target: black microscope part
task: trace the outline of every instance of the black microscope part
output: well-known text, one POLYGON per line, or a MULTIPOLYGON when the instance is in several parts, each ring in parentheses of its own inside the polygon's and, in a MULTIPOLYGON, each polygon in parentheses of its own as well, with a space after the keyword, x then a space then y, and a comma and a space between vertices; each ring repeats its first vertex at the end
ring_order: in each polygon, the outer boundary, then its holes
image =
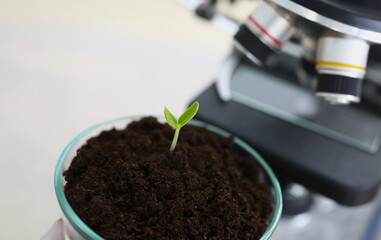
POLYGON ((260 39, 253 33, 250 30, 246 25, 241 25, 239 30, 237 33, 234 37, 235 39, 238 43, 255 57, 262 62, 265 62, 268 57, 275 51, 269 47, 260 39))
POLYGON ((202 3, 204 4, 200 4, 195 10, 196 15, 202 18, 207 20, 211 20, 215 14, 215 8, 214 4, 208 3, 202 3))
POLYGON ((315 62, 312 62, 306 59, 307 58, 302 58, 300 61, 300 63, 302 67, 308 74, 315 75, 317 76, 317 73, 315 62))
POLYGON ((283 203, 283 207, 282 214, 288 216, 293 216, 309 211, 312 206, 314 202, 314 195, 311 191, 307 191, 303 195, 295 196, 292 192, 291 188, 292 188, 293 183, 282 182, 282 179, 279 179, 282 190, 283 203))
POLYGON ((320 74, 322 75, 318 75, 318 80, 317 87, 316 91, 318 92, 333 93, 350 95, 360 97, 361 93, 362 85, 362 80, 357 78, 353 78, 345 76, 326 74, 320 74))
POLYGON ((320 14, 321 15, 352 26, 363 29, 372 31, 381 32, 381 1, 373 0, 291 0, 296 3, 320 14))

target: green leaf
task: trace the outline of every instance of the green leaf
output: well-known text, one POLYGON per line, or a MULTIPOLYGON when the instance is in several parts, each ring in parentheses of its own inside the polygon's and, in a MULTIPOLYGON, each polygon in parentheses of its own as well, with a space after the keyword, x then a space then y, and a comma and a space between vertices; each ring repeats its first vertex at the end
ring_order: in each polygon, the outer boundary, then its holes
POLYGON ((164 113, 165 117, 169 124, 173 126, 176 130, 175 129, 175 134, 170 147, 170 151, 173 152, 176 146, 178 140, 180 129, 187 123, 195 116, 197 112, 199 107, 199 103, 195 102, 180 116, 178 120, 174 117, 172 113, 165 107, 164 108, 164 113))
POLYGON ((195 116, 197 112, 199 107, 199 103, 197 101, 191 105, 179 118, 177 122, 177 123, 180 128, 184 126, 187 123, 195 116))
POLYGON ((176 119, 170 111, 165 107, 164 109, 164 113, 165 117, 169 124, 171 124, 174 128, 178 128, 178 123, 176 119))

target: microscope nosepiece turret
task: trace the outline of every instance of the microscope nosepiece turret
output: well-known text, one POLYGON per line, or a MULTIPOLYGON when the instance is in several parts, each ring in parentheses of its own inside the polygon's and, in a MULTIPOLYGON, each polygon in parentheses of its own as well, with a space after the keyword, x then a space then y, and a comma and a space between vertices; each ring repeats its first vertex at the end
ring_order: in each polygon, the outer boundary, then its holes
MULTIPOLYGON (((235 44, 249 59, 258 64, 263 64, 270 55, 281 49, 285 42, 289 40, 295 33, 297 28, 301 30, 298 36, 302 38, 310 38, 317 42, 316 47, 312 51, 315 59, 309 58, 309 62, 315 65, 317 73, 316 95, 323 98, 333 104, 347 104, 360 102, 363 80, 365 75, 368 55, 370 44, 381 44, 381 18, 379 13, 381 6, 377 1, 365 0, 353 0, 349 2, 336 0, 263 0, 258 6, 245 23, 241 25, 240 29, 234 37, 235 44)), ((303 49, 308 52, 312 49, 303 49)))

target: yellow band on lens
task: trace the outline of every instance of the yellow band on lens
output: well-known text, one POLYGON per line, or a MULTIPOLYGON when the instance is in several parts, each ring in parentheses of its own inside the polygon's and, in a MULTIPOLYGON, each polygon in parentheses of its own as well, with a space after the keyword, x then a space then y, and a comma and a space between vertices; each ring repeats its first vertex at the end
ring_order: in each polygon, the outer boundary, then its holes
POLYGON ((366 68, 364 67, 353 65, 341 63, 335 62, 319 61, 318 63, 317 61, 317 66, 331 66, 340 67, 353 68, 365 71, 366 68))

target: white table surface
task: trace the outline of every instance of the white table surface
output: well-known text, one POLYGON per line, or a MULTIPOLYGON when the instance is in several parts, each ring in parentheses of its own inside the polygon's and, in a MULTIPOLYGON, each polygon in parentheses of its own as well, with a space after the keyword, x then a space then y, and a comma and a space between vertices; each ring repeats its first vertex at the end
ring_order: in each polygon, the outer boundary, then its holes
POLYGON ((38 0, 0 0, 0 186, 1 192, 0 239, 39 239, 60 215, 60 210, 54 193, 53 174, 56 162, 65 145, 81 131, 97 122, 126 115, 139 114, 161 114, 165 105, 176 114, 184 110, 189 101, 211 83, 231 46, 231 36, 212 25, 195 18, 193 14, 170 0, 70 0, 66 1, 38 0))

